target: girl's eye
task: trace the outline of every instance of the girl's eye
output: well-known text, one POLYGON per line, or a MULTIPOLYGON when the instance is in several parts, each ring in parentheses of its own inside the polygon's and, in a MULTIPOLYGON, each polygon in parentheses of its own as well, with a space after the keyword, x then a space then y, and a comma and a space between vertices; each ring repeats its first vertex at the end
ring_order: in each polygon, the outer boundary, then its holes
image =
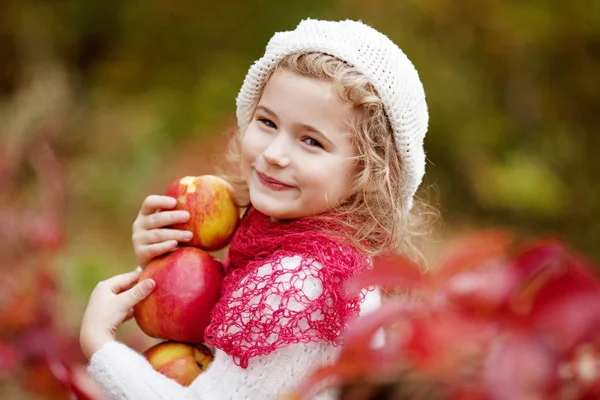
POLYGON ((277 126, 271 120, 264 118, 258 118, 258 121, 264 125, 269 128, 276 129, 277 129, 277 126))
POLYGON ((322 148, 323 147, 321 144, 321 143, 314 139, 309 137, 307 137, 302 140, 302 141, 308 145, 312 147, 318 147, 322 148))

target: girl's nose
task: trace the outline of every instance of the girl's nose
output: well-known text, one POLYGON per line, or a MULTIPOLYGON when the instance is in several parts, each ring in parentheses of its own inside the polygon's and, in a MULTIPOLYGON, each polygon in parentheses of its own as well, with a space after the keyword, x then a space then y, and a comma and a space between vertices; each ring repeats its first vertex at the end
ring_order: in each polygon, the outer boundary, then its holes
POLYGON ((272 165, 274 165, 282 168, 287 167, 290 163, 290 144, 288 138, 282 133, 278 133, 268 145, 263 152, 263 156, 266 162, 272 165))

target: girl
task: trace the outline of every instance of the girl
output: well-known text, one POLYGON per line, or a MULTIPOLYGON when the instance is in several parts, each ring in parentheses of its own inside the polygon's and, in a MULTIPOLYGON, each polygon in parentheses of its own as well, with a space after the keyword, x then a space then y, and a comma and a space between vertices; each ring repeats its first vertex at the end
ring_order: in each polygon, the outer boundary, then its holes
MULTIPOLYGON (((239 171, 237 197, 249 206, 229 248, 226 278, 221 296, 205 334, 207 343, 215 347, 215 360, 187 389, 154 371, 142 356, 115 340, 115 329, 130 316, 129 309, 151 292, 155 283, 148 280, 137 283, 138 272, 119 275, 100 283, 91 295, 81 328, 81 346, 90 361, 89 371, 113 399, 273 399, 287 392, 316 367, 332 362, 340 345, 340 337, 349 319, 379 305, 379 292, 372 291, 353 296, 344 293, 344 282, 369 267, 371 257, 387 252, 402 252, 414 256, 418 254, 412 240, 422 226, 420 209, 413 198, 424 174, 425 155, 422 146, 428 120, 424 91, 416 70, 401 50, 389 38, 360 22, 303 20, 294 31, 278 33, 268 43, 265 55, 250 68, 237 99, 238 140, 232 141, 239 171)), ((187 219, 189 215, 182 211, 167 211, 175 206, 175 199, 163 196, 149 196, 143 203, 133 227, 133 244, 140 265, 190 239, 192 233, 164 228, 187 219)), ((330 399, 335 393, 328 391, 314 398, 330 399)))

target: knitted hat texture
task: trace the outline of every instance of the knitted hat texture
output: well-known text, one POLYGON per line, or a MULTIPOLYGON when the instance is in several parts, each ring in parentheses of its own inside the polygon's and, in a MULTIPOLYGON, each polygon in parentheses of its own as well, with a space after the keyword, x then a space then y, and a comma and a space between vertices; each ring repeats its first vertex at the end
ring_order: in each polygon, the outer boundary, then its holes
POLYGON ((250 67, 236 101, 237 107, 237 120, 240 132, 244 132, 252 119, 254 108, 259 99, 269 73, 286 56, 299 52, 321 52, 339 58, 354 67, 366 77, 375 88, 384 105, 386 113, 395 136, 395 143, 402 160, 404 184, 403 200, 408 208, 412 207, 413 197, 425 174, 425 157, 423 142, 428 127, 428 113, 423 85, 414 66, 401 49, 386 36, 362 22, 348 20, 342 21, 325 21, 308 19, 302 21, 295 30, 276 33, 268 43, 265 54, 250 67))

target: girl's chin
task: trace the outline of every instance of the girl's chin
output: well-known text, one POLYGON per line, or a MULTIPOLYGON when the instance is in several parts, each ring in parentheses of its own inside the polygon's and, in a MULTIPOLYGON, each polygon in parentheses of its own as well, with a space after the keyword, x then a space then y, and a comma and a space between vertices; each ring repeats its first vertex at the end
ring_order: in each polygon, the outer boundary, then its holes
POLYGON ((306 210, 306 207, 301 206, 302 203, 298 199, 280 198, 258 191, 254 191, 250 190, 250 201, 253 207, 260 212, 276 220, 293 220, 303 218, 312 217, 326 212, 319 209, 306 210))
POLYGON ((271 198, 265 198, 262 196, 252 196, 251 194, 250 198, 252 206, 257 210, 263 214, 268 216, 275 220, 287 220, 300 218, 302 216, 297 216, 293 209, 291 209, 290 204, 292 202, 277 201, 271 198))
POLYGON ((294 219, 293 215, 285 210, 275 207, 272 205, 266 205, 259 201, 255 202, 253 200, 252 206, 257 210, 263 214, 268 216, 274 220, 285 220, 294 219))
POLYGON ((274 204, 271 200, 266 204, 258 199, 254 200, 251 199, 251 203, 254 208, 274 221, 288 221, 311 217, 321 214, 319 213, 308 213, 297 210, 290 207, 290 203, 282 204, 274 204))

